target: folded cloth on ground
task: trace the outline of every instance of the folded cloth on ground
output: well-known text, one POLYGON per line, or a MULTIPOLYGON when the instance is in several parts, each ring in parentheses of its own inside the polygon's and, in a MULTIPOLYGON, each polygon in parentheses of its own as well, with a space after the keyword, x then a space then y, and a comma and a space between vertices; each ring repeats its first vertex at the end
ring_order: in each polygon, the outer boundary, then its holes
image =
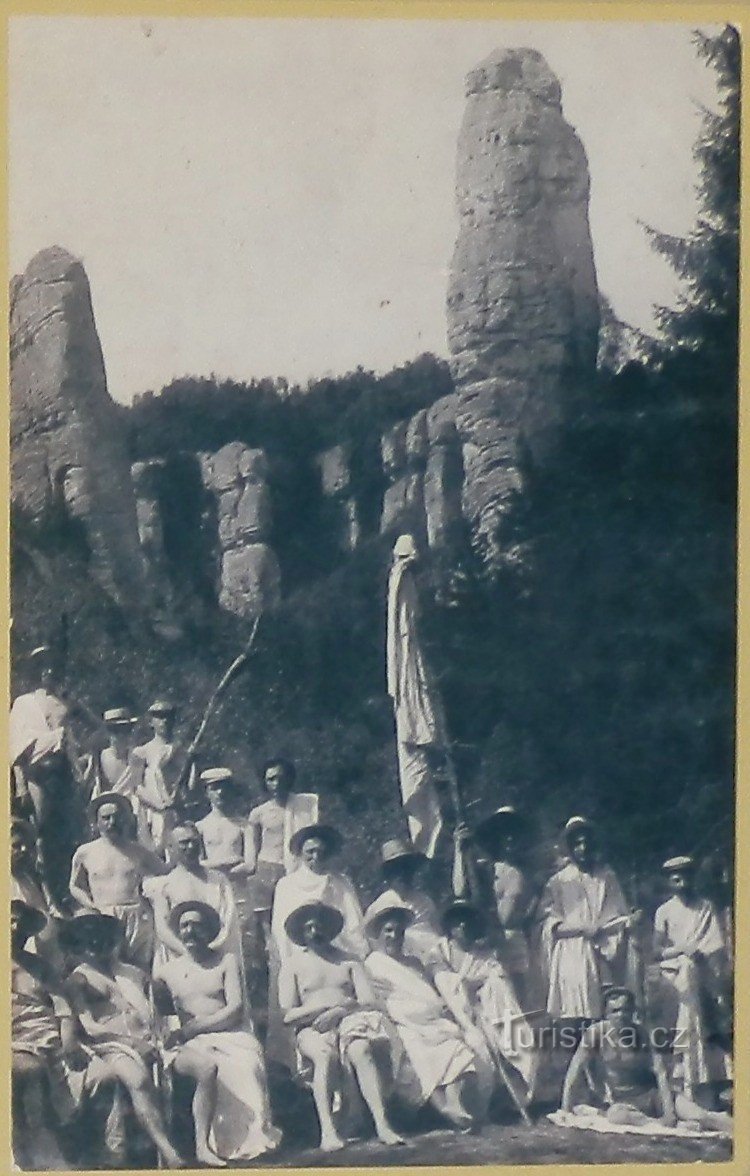
POLYGON ((570 1112, 559 1110, 547 1115, 547 1119, 555 1125, 568 1128, 570 1127, 603 1133, 672 1136, 684 1138, 726 1138, 723 1133, 704 1129, 695 1123, 679 1122, 673 1127, 664 1124, 658 1120, 642 1125, 630 1125, 613 1123, 608 1120, 605 1113, 594 1107, 582 1104, 570 1112))

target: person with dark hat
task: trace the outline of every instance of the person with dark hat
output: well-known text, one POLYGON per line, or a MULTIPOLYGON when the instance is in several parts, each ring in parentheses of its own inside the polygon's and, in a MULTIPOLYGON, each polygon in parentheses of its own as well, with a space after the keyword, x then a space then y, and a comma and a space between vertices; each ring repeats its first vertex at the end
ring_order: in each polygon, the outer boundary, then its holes
POLYGON ((589 1082, 599 1069, 602 1078, 600 1094, 606 1106, 606 1117, 612 1123, 622 1126, 647 1127, 656 1120, 672 1128, 680 1121, 686 1121, 723 1134, 731 1134, 732 1118, 726 1112, 708 1111, 680 1090, 673 1090, 664 1058, 657 1042, 650 1040, 636 1019, 636 1002, 633 992, 622 986, 612 986, 603 993, 603 1017, 586 1029, 568 1068, 563 1086, 561 1110, 569 1115, 573 1110, 577 1083, 585 1071, 589 1082))
POLYGON ((221 918, 217 910, 203 901, 191 899, 175 904, 169 915, 170 928, 183 946, 183 953, 154 968, 154 998, 162 1013, 177 1015, 180 1024, 164 1042, 177 1073, 189 1077, 196 1086, 192 1104, 196 1158, 201 1165, 222 1166, 232 1162, 247 1162, 277 1148, 281 1135, 271 1121, 263 1053, 244 1009, 242 977, 236 956, 228 952, 217 951, 214 945, 221 932, 221 918))
POLYGON ((384 842, 381 849, 381 869, 386 888, 382 899, 405 904, 411 910, 414 917, 406 931, 405 946, 408 952, 424 962, 436 948, 439 941, 439 920, 437 907, 432 898, 419 884, 420 875, 428 859, 402 839, 396 838, 384 842))
POLYGON ((389 1053, 396 1034, 376 1006, 374 995, 361 962, 338 949, 333 942, 343 929, 344 918, 340 910, 321 902, 310 902, 296 909, 285 920, 286 935, 300 949, 288 957, 282 966, 279 984, 279 999, 286 1024, 294 1029, 301 1072, 312 1070, 312 1090, 321 1129, 320 1147, 324 1151, 337 1151, 345 1145, 334 1122, 333 1107, 340 1065, 344 1078, 354 1082, 372 1115, 377 1138, 382 1144, 395 1145, 404 1142, 391 1126, 385 1109, 383 1079, 373 1049, 377 1045, 389 1053))
POLYGON ((120 961, 118 953, 123 937, 123 927, 119 920, 106 914, 90 912, 76 916, 60 928, 60 943, 77 962, 69 975, 68 988, 72 1005, 84 1034, 84 1045, 91 1055, 99 1060, 99 1078, 103 1081, 116 1081, 124 1087, 131 1101, 136 1117, 154 1144, 165 1167, 184 1168, 186 1164, 167 1136, 151 1074, 151 1066, 156 1053, 155 1029, 148 996, 146 975, 138 968, 120 961))
POLYGON ((658 961, 655 998, 661 1007, 661 1021, 675 1027, 683 1089, 690 1098, 709 1095, 712 1083, 724 1081, 728 1076, 727 1054, 731 1035, 731 990, 725 942, 717 912, 712 902, 699 894, 696 884, 697 863, 690 855, 681 855, 665 860, 662 869, 672 896, 656 910, 654 921, 654 955, 658 961), (709 1041, 710 1036, 718 1039, 716 1049, 709 1041), (723 1037, 723 1048, 717 1046, 723 1037))
POLYGON ((331 860, 342 846, 342 835, 330 825, 317 823, 299 829, 290 840, 290 849, 299 864, 295 870, 281 878, 275 889, 271 926, 271 930, 281 961, 289 955, 293 945, 286 932, 286 920, 295 909, 310 902, 322 902, 340 911, 343 917, 342 929, 334 941, 338 948, 363 959, 369 949, 362 922, 362 909, 353 884, 347 876, 330 868, 331 860))
POLYGON ((9 731, 9 749, 16 794, 15 800, 17 815, 27 816, 36 826, 39 842, 39 853, 46 882, 57 905, 64 908, 67 898, 67 882, 73 853, 84 834, 85 820, 83 801, 77 784, 78 750, 73 738, 70 721, 73 708, 63 697, 59 659, 50 645, 40 645, 30 652, 29 661, 38 688, 16 698, 11 709, 9 731))
POLYGON ((490 1059, 514 1085, 516 1096, 523 1104, 532 1096, 538 1061, 532 1030, 525 1018, 509 976, 502 962, 484 941, 488 930, 487 919, 476 906, 460 899, 452 901, 445 909, 441 919, 443 936, 428 963, 436 986, 461 1026, 477 1028, 484 1038, 490 1059), (507 1061, 516 1073, 511 1076, 502 1061, 507 1061))
POLYGON ((102 718, 108 741, 105 747, 95 749, 87 759, 84 769, 84 778, 87 787, 89 802, 103 792, 118 792, 128 797, 132 802, 142 773, 132 760, 132 747, 133 731, 137 721, 126 706, 104 710, 102 718))
POLYGON ((165 873, 167 868, 162 859, 136 841, 132 835, 135 824, 132 807, 127 797, 118 792, 101 792, 91 803, 90 810, 97 834, 95 839, 80 846, 75 852, 71 866, 70 893, 79 905, 85 909, 114 916, 122 922, 125 930, 123 958, 146 971, 150 971, 154 950, 154 931, 152 911, 143 894, 143 884, 146 878, 165 873))
POLYGON ((482 1034, 473 1027, 460 1026, 422 964, 404 951, 405 932, 414 917, 408 906, 380 895, 364 914, 365 926, 374 947, 364 964, 377 999, 395 1026, 408 1065, 395 1065, 395 1090, 408 1104, 421 1105, 430 1102, 438 1112, 459 1130, 471 1131, 484 1117, 493 1085, 493 1076, 482 1034))
POLYGON ((564 835, 570 856, 568 862, 547 883, 540 901, 543 941, 549 978, 547 1010, 554 1019, 568 1021, 579 1027, 602 1016, 602 987, 615 979, 615 970, 626 965, 627 937, 630 929, 638 920, 640 912, 630 912, 619 882, 613 870, 599 860, 597 830, 588 817, 576 815, 565 824, 564 835))
POLYGON ((176 737, 176 705, 164 698, 153 701, 146 712, 153 730, 153 739, 134 748, 131 758, 138 780, 135 793, 138 822, 138 838, 144 845, 161 854, 165 851, 170 832, 177 820, 174 809, 179 781, 185 768, 185 753, 176 737))

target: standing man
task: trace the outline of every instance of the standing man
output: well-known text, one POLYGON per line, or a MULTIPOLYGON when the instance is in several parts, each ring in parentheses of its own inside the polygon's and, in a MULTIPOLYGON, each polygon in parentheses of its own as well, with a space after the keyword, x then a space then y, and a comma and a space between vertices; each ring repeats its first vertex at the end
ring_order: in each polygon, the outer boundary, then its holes
POLYGON ((541 898, 543 944, 547 956, 549 975, 547 1010, 554 1019, 570 1021, 578 1028, 602 1017, 602 985, 613 979, 612 972, 625 953, 627 933, 639 916, 638 912, 630 913, 618 879, 611 868, 599 861, 596 831, 592 821, 576 815, 567 822, 563 831, 571 859, 547 883, 541 898))
POLYGON ((400 535, 394 546, 388 589, 387 620, 387 688, 394 707, 399 775, 404 809, 411 839, 415 849, 433 858, 442 824, 438 794, 432 776, 430 755, 445 748, 445 736, 436 696, 419 642, 418 631, 418 599, 413 569, 419 558, 413 536, 400 535))
POLYGON ((150 971, 154 950, 154 929, 151 908, 141 892, 145 878, 166 872, 167 868, 161 858, 137 842, 133 836, 135 822, 131 805, 126 797, 117 792, 99 793, 91 805, 92 821, 96 824, 97 837, 76 849, 71 866, 70 893, 84 909, 115 917, 123 924, 125 940, 122 953, 124 961, 134 964, 146 972, 150 971))
POLYGON ((132 800, 140 776, 132 761, 132 735, 136 720, 126 706, 104 710, 103 721, 108 739, 107 746, 92 753, 85 768, 85 777, 88 787, 90 801, 102 793, 112 791, 120 793, 132 800))
POLYGON ((722 1051, 711 1050, 708 1037, 717 1037, 728 1050, 731 1033, 731 991, 726 946, 717 912, 712 902, 698 894, 695 882, 696 864, 691 856, 682 856, 668 859, 663 866, 672 896, 656 910, 654 922, 654 954, 659 961, 658 976, 663 1001, 667 1006, 661 1023, 676 1025, 675 1054, 681 1064, 683 1087, 688 1098, 712 1092, 707 1089, 713 1081, 727 1079, 726 1060, 722 1051))
POLYGON ((185 753, 175 739, 175 705, 166 700, 159 699, 152 703, 147 712, 153 731, 153 738, 145 744, 134 748, 132 755, 133 767, 137 775, 135 795, 139 840, 150 849, 163 854, 171 831, 177 820, 174 809, 179 781, 185 767, 185 753))
POLYGON ((35 689, 16 698, 10 712, 9 739, 10 760, 14 775, 16 808, 25 808, 37 831, 42 869, 55 902, 64 906, 71 859, 85 829, 85 817, 74 774, 75 755, 69 728, 69 707, 62 697, 62 685, 58 662, 50 646, 42 645, 32 651, 30 658, 33 673, 38 683, 35 689))

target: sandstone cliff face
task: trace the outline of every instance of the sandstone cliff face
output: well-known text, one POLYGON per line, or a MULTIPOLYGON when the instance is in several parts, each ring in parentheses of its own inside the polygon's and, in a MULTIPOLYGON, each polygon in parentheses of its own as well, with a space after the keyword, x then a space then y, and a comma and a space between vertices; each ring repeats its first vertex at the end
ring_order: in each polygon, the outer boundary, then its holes
POLYGON ((534 457, 540 457, 570 395, 570 383, 582 380, 596 367, 599 304, 588 218, 589 174, 583 145, 562 116, 560 85, 539 53, 526 49, 497 50, 466 77, 467 105, 458 143, 457 196, 460 225, 451 268, 447 305, 449 349, 457 393, 455 421, 463 447, 464 478, 463 509, 474 534, 492 562, 502 559, 497 537, 498 526, 514 493, 521 489, 520 457, 525 445, 534 457))
POLYGON ((271 521, 271 505, 267 477, 267 460, 263 450, 250 448, 235 440, 212 454, 199 454, 203 484, 216 499, 218 543, 220 549, 218 599, 221 607, 241 617, 252 618, 277 605, 280 598, 280 570, 275 553, 265 541, 269 536, 271 521))
POLYGON ((463 466, 460 445, 454 421, 456 398, 451 396, 439 399, 428 409, 422 410, 409 420, 401 422, 384 434, 381 440, 381 457, 386 483, 380 525, 381 533, 403 531, 411 532, 421 547, 450 549, 459 537, 462 520, 462 506, 463 466))
POLYGON ((90 549, 92 574, 118 603, 140 609, 150 605, 145 563, 139 542, 135 502, 124 438, 116 408, 108 394, 103 358, 94 319, 88 281, 81 262, 55 246, 35 255, 23 275, 11 283, 10 346, 11 388, 11 500, 34 525, 45 521, 53 507, 80 521, 90 549))
POLYGON ((356 549, 361 537, 361 528, 357 503, 353 493, 350 458, 346 445, 340 444, 327 449, 318 455, 317 462, 321 488, 324 498, 328 500, 332 507, 331 522, 334 528, 337 546, 344 551, 352 551, 356 549))

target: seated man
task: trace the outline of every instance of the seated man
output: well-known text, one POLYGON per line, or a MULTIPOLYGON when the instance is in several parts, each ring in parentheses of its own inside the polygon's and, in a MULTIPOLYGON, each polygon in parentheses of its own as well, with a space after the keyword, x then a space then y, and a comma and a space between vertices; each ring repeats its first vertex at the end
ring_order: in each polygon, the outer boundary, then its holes
POLYGON ((134 840, 135 820, 131 804, 125 796, 116 792, 102 792, 91 803, 90 810, 98 835, 94 840, 79 846, 74 855, 71 867, 70 894, 85 909, 112 916, 122 921, 125 932, 125 941, 122 953, 123 959, 147 971, 151 968, 154 950, 154 929, 151 908, 141 892, 144 878, 165 873, 167 868, 161 858, 134 840))
POLYGON ((238 961, 233 954, 212 949, 221 928, 219 912, 201 901, 188 900, 174 907, 169 917, 172 930, 184 946, 184 953, 156 967, 154 976, 155 998, 162 1013, 176 1012, 181 1025, 167 1036, 165 1044, 172 1056, 175 1072, 192 1078, 196 1084, 192 1107, 194 1123, 196 1157, 200 1163, 224 1167, 228 1161, 248 1161, 276 1148, 282 1135, 271 1123, 265 1068, 261 1048, 243 1012, 242 986, 238 961))
POLYGON ((46 961, 37 954, 27 951, 28 941, 43 931, 46 920, 41 912, 19 898, 11 901, 10 923, 11 941, 11 1040, 13 1119, 13 1153, 19 1168, 67 1168, 54 1133, 49 1126, 50 1103, 60 1101, 54 1096, 68 1094, 64 1061, 77 1051, 71 1025, 72 1013, 46 961))
POLYGON ((663 864, 672 897, 656 910, 654 922, 654 954, 659 961, 656 979, 664 1023, 676 1025, 675 1052, 679 1055, 685 1091, 691 1098, 713 1081, 727 1079, 726 1060, 721 1050, 711 1050, 709 1042, 709 1020, 712 1015, 718 1029, 725 1029, 723 1045, 729 1047, 727 1024, 732 1016, 725 942, 716 910, 709 900, 698 895, 695 884, 695 862, 688 856, 670 859, 663 864))
POLYGON ((285 1023, 296 1029, 296 1045, 302 1060, 313 1067, 312 1090, 321 1129, 321 1150, 334 1151, 344 1146, 333 1121, 334 1071, 337 1061, 351 1073, 372 1116, 378 1140, 387 1146, 405 1142, 391 1127, 385 1109, 381 1076, 373 1054, 373 1046, 380 1041, 388 1051, 395 1034, 383 1014, 376 1009, 372 990, 361 962, 338 949, 332 942, 344 926, 344 917, 337 909, 323 903, 308 903, 286 917, 285 932, 298 949, 288 956, 280 969, 279 1002, 285 1014, 285 1023))
POLYGON ((732 1117, 726 1113, 705 1110, 681 1092, 672 1092, 663 1057, 652 1046, 635 1020, 635 998, 628 989, 612 987, 603 995, 604 1016, 585 1030, 568 1069, 564 1083, 561 1107, 562 1111, 572 1111, 576 1084, 585 1068, 593 1069, 597 1062, 603 1078, 603 1093, 607 1108, 607 1117, 613 1124, 642 1125, 655 1118, 672 1127, 678 1119, 696 1122, 709 1129, 724 1132, 731 1131, 732 1117))
POLYGON ((524 1086, 518 1095, 526 1102, 531 1096, 538 1058, 531 1029, 522 1012, 511 981, 503 965, 491 950, 480 942, 486 934, 486 924, 481 911, 464 901, 458 900, 447 906, 442 919, 444 937, 426 962, 436 987, 445 1000, 459 1024, 477 1026, 483 1034, 493 1061, 509 1082, 514 1079, 503 1064, 505 1060, 513 1066, 519 1081, 513 1087, 524 1086))
MULTIPOLYGON (((471 1027, 461 1030, 420 962, 404 953, 404 935, 414 915, 407 906, 394 904, 381 895, 365 912, 366 931, 376 946, 364 963, 376 997, 396 1027, 413 1081, 407 1097, 418 1104, 429 1102, 458 1129, 471 1130, 484 1114, 493 1086, 493 1075, 487 1060, 486 1044, 480 1030, 471 1027)), ((397 1074, 397 1086, 404 1080, 397 1074)))
POLYGON ((181 1168, 187 1166, 167 1137, 149 1067, 156 1052, 151 1012, 146 992, 146 977, 138 968, 119 962, 117 951, 123 935, 122 926, 117 919, 107 915, 91 913, 78 916, 60 928, 60 943, 80 960, 69 975, 68 986, 72 1005, 85 1035, 85 1045, 90 1055, 100 1061, 100 1080, 118 1081, 129 1095, 136 1117, 156 1147, 165 1166, 181 1168))

